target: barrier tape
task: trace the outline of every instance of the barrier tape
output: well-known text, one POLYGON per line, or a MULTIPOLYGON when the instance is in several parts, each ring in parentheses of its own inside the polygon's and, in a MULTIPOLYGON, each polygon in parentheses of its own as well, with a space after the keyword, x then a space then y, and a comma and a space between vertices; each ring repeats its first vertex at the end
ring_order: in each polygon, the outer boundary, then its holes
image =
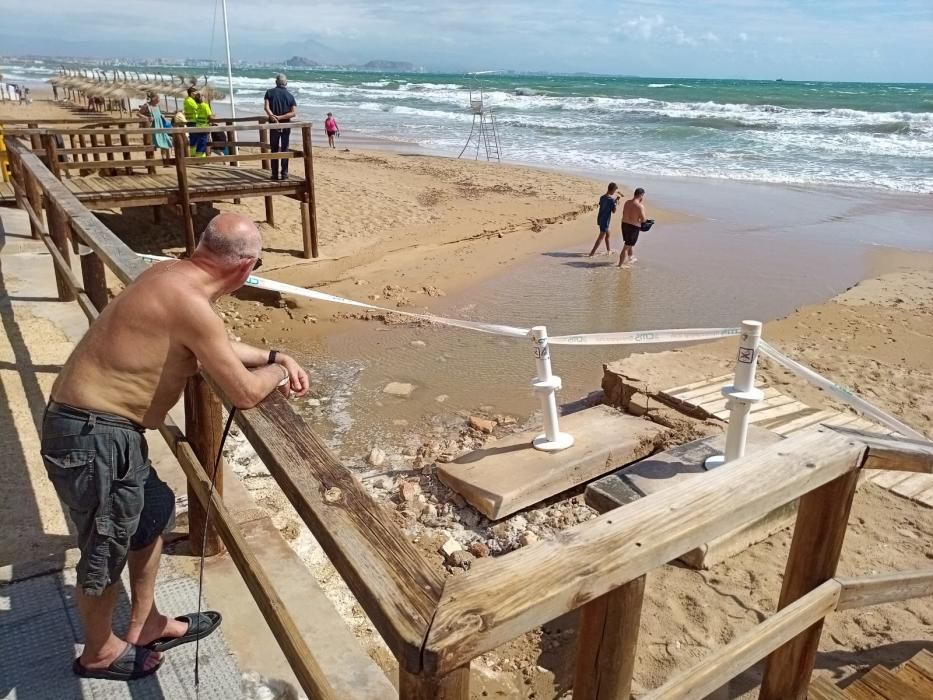
MULTIPOLYGON (((391 313, 451 326, 503 336, 521 338, 530 337, 531 329, 498 324, 494 324, 441 317, 430 314, 409 312, 369 304, 256 276, 250 275, 245 282, 246 286, 328 302, 391 313)), ((667 329, 661 330, 582 334, 550 337, 548 343, 554 345, 625 345, 688 342, 715 339, 739 334, 740 328, 712 328, 708 329, 667 329)), ((167 261, 175 258, 145 254, 137 254, 147 261, 167 261)))
POLYGON ((665 329, 661 330, 596 333, 549 337, 549 344, 555 345, 619 345, 673 343, 709 340, 738 335, 741 329, 737 327, 726 328, 665 329))
POLYGON ((928 438, 903 423, 884 411, 874 406, 842 386, 835 383, 802 364, 788 357, 763 340, 758 345, 761 352, 784 366, 799 377, 823 389, 831 395, 856 410, 859 414, 870 418, 905 437, 928 442, 928 438))

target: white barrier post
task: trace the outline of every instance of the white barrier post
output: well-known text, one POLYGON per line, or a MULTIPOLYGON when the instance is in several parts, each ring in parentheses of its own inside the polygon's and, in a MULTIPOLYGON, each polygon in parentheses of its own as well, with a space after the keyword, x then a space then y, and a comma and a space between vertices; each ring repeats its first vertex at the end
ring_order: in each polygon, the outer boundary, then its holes
POLYGON ((560 432, 556 396, 556 391, 562 387, 561 378, 552 374, 549 351, 547 331, 546 326, 536 326, 531 329, 535 345, 535 355, 537 367, 537 376, 532 383, 533 390, 541 402, 545 433, 534 438, 533 447, 540 450, 552 452, 566 449, 573 445, 575 439, 569 434, 560 432))
POLYGON ((764 399, 763 392, 754 386, 762 324, 756 321, 743 321, 741 325, 740 341, 733 384, 722 388, 722 395, 727 397, 730 413, 726 436, 725 454, 712 456, 705 461, 705 468, 711 469, 744 456, 746 445, 749 413, 752 405, 764 399))

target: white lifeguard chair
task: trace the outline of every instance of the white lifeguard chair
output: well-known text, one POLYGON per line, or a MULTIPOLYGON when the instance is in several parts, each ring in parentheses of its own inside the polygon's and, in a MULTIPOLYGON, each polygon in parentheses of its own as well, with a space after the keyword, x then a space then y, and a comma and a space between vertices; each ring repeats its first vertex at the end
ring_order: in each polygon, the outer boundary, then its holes
POLYGON ((458 158, 462 157, 472 145, 475 159, 478 159, 481 152, 485 154, 487 161, 495 160, 499 163, 501 151, 495 119, 492 109, 486 103, 484 93, 481 87, 474 88, 470 87, 469 109, 473 116, 470 134, 458 158))

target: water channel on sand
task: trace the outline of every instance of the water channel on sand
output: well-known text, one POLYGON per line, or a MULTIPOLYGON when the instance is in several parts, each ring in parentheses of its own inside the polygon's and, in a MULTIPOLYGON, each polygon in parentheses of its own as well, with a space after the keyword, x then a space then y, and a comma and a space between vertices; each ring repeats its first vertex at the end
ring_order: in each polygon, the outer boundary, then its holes
MULTIPOLYGON (((520 326, 546 324, 551 335, 686 327, 735 326, 744 318, 766 320, 786 315, 799 306, 824 300, 884 268, 887 247, 933 251, 933 237, 928 233, 929 205, 923 198, 850 190, 817 191, 710 181, 647 183, 648 191, 674 192, 657 205, 673 208, 675 196, 696 219, 689 222, 659 226, 643 235, 636 250, 640 260, 630 269, 617 269, 617 256, 585 257, 594 236, 589 216, 567 225, 579 228, 579 246, 545 251, 452 296, 429 300, 432 314, 520 326)), ((390 443, 404 432, 428 433, 438 414, 462 421, 456 411, 507 413, 524 420, 538 407, 529 387, 535 368, 531 342, 439 326, 384 325, 378 322, 343 322, 304 350, 315 360, 316 380, 329 401, 310 415, 317 429, 329 432, 345 458, 365 454, 371 445, 390 443), (412 383, 416 390, 406 399, 383 394, 383 388, 392 381, 412 383)), ((552 347, 553 370, 564 379, 560 401, 569 402, 599 388, 603 363, 627 356, 627 347, 552 347)))

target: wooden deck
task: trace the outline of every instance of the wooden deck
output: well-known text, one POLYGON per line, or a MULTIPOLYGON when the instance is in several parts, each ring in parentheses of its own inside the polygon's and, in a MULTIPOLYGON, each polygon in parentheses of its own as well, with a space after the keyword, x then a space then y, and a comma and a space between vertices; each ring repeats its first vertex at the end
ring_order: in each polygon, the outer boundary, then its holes
MULTIPOLYGON (((818 424, 893 435, 891 430, 851 413, 813 408, 784 394, 774 387, 761 386, 765 399, 751 407, 749 423, 768 429, 785 437, 818 424)), ((730 383, 733 376, 729 374, 719 377, 668 389, 659 393, 673 405, 681 405, 695 415, 703 415, 728 421, 729 411, 721 391, 723 386, 730 383)), ((867 479, 897 494, 933 508, 933 474, 912 474, 907 472, 866 470, 867 479)))
POLYGON ((15 203, 15 198, 12 186, 12 184, 7 182, 0 182, 0 204, 15 203))
MULTIPOLYGON (((181 203, 178 179, 174 169, 160 168, 156 175, 140 174, 111 176, 107 177, 94 176, 66 178, 61 181, 80 201, 90 208, 131 207, 181 203)), ((240 197, 250 197, 278 195, 297 197, 304 187, 304 178, 292 176, 286 181, 272 181, 269 172, 258 168, 236 168, 225 165, 190 166, 187 171, 189 196, 191 202, 201 202, 240 197)))

